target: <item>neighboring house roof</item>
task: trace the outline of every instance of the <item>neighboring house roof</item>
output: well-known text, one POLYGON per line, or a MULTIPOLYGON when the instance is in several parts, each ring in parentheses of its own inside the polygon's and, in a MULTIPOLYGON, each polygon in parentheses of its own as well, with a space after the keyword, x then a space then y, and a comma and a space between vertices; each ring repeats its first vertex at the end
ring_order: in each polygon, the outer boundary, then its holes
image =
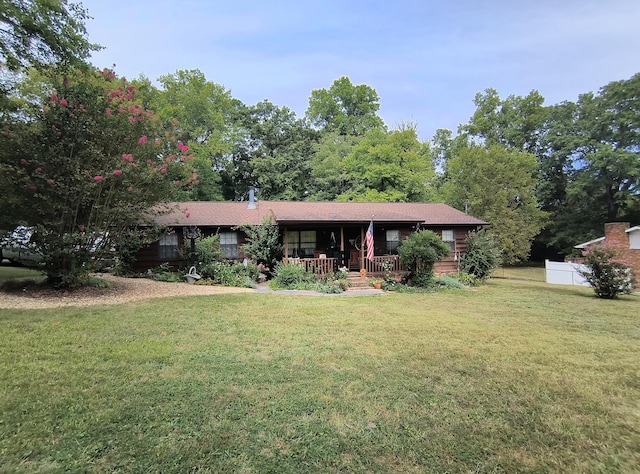
POLYGON ((192 202, 172 203, 173 212, 159 216, 155 219, 158 224, 170 226, 236 226, 245 224, 260 225, 266 216, 272 216, 278 224, 329 223, 368 223, 372 218, 374 222, 397 223, 412 223, 424 225, 469 225, 473 226, 488 225, 488 223, 444 204, 436 203, 389 203, 341 202, 256 201, 256 209, 247 209, 248 202, 227 202, 202 201, 192 202))
MULTIPOLYGON (((592 244, 605 241, 606 240, 605 236, 574 246, 574 248, 579 249, 583 249, 592 244)), ((625 229, 625 233, 640 232, 640 226, 636 226, 625 229)))
POLYGON ((593 244, 604 241, 605 239, 604 235, 603 237, 598 238, 581 244, 574 246, 574 248, 579 249, 583 249, 593 244))

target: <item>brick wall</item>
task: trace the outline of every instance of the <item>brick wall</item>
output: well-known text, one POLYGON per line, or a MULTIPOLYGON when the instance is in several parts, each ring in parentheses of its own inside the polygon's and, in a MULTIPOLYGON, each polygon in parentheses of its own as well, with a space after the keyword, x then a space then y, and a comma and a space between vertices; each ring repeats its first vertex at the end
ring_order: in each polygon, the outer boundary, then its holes
POLYGON ((631 264, 636 278, 636 288, 640 288, 640 249, 630 249, 629 235, 625 230, 631 227, 629 222, 613 222, 611 223, 605 223, 605 238, 607 242, 615 245, 620 248, 623 258, 631 264))

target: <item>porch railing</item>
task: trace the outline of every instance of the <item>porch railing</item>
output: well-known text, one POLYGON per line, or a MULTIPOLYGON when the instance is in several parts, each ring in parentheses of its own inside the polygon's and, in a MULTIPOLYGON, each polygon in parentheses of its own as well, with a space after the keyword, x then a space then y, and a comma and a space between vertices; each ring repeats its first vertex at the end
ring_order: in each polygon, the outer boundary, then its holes
POLYGON ((383 274, 387 272, 394 273, 406 271, 406 268, 401 263, 398 255, 386 255, 384 256, 374 256, 373 262, 366 258, 364 260, 364 265, 361 264, 361 268, 366 269, 368 274, 383 274))
MULTIPOLYGON (((366 269, 368 274, 383 276, 388 272, 394 274, 406 271, 406 269, 401 263, 398 255, 388 255, 384 256, 375 256, 373 261, 364 258, 364 264, 361 263, 360 268, 366 269)), ((304 267, 305 271, 323 276, 334 271, 336 259, 332 258, 296 258, 291 257, 283 259, 286 264, 296 264, 304 267)))
POLYGON ((304 267, 305 271, 323 276, 334 271, 334 266, 336 259, 332 258, 290 258, 284 258, 285 263, 299 265, 304 267))

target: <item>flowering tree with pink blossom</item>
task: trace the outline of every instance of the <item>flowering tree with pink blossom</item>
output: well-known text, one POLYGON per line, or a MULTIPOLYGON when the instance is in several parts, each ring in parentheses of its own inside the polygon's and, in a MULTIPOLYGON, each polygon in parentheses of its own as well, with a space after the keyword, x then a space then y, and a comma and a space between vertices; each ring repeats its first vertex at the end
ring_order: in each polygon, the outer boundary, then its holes
POLYGON ((149 211, 163 212, 163 203, 170 202, 175 193, 193 187, 197 180, 188 146, 176 140, 175 130, 162 125, 153 111, 145 109, 137 100, 136 89, 109 69, 87 73, 79 72, 52 85, 52 90, 39 111, 29 116, 15 116, 12 123, 3 123, 0 138, 0 191, 11 196, 10 205, 0 211, 0 228, 8 230, 19 224, 31 227, 35 230, 37 250, 41 255, 41 267, 55 286, 69 287, 81 284, 100 259, 111 255, 121 240, 144 242, 142 235, 145 223, 152 223, 153 214, 149 211))
POLYGON ((616 298, 620 294, 629 294, 634 286, 635 280, 632 269, 629 263, 622 258, 620 254, 620 248, 613 242, 603 242, 590 245, 583 251, 584 263, 588 269, 580 272, 582 275, 592 287, 597 297, 601 298, 610 299, 616 298))

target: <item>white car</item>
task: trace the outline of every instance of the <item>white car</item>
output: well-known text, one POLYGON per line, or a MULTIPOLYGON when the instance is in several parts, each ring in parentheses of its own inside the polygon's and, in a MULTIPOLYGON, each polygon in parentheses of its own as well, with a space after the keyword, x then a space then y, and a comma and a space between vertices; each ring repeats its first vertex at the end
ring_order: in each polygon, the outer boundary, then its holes
POLYGON ((9 236, 2 240, 2 258, 8 259, 12 263, 22 262, 31 263, 35 263, 40 261, 41 257, 36 251, 36 247, 32 240, 34 233, 33 229, 19 225, 9 236))
MULTIPOLYGON (((1 247, 0 262, 2 258, 7 259, 12 263, 22 263, 26 265, 39 263, 43 258, 37 251, 37 247, 34 241, 36 234, 33 228, 22 226, 18 226, 10 235, 1 241, 1 247)), ((102 252, 102 247, 109 241, 104 237, 108 237, 108 232, 94 238, 91 244, 90 252, 93 254, 97 252, 102 252)), ((100 257, 98 268, 104 270, 111 268, 115 265, 115 258, 110 254, 105 257, 100 257)), ((111 253, 115 251, 113 245, 110 249, 111 253)))

